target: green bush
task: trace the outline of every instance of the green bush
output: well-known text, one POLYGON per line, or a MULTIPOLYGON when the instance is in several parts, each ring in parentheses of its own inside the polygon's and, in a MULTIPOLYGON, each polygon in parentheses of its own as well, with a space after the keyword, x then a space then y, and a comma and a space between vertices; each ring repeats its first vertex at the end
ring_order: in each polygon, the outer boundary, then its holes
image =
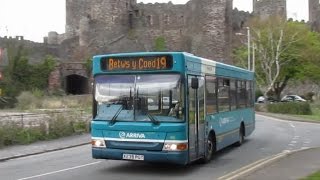
POLYGON ((73 128, 75 133, 81 133, 79 134, 86 132, 90 131, 89 130, 89 124, 87 122, 83 121, 77 121, 79 122, 74 122, 73 124, 73 128))
POLYGON ((58 115, 54 120, 50 120, 49 125, 49 134, 50 138, 58 138, 60 137, 72 135, 74 132, 73 126, 73 122, 71 121, 67 121, 65 117, 61 115, 58 115))
POLYGON ((264 103, 259 103, 261 104, 255 104, 255 111, 262 112, 267 112, 267 108, 265 107, 268 106, 264 103))
POLYGON ((304 115, 311 115, 312 113, 310 105, 308 102, 289 102, 285 103, 280 103, 268 104, 267 107, 268 112, 275 113, 291 114, 304 115))
POLYGON ((41 131, 41 129, 37 128, 25 128, 23 129, 22 129, 17 133, 16 140, 18 144, 27 144, 40 140, 44 140, 46 139, 45 134, 46 136, 45 132, 41 131))
POLYGON ((33 95, 31 92, 25 91, 21 93, 17 98, 18 101, 17 108, 23 110, 39 108, 41 107, 41 100, 33 95))
POLYGON ((161 37, 157 37, 155 40, 155 51, 165 51, 166 49, 166 42, 164 37, 160 36, 161 37))
POLYGON ((33 90, 31 91, 33 96, 38 98, 42 98, 45 94, 44 91, 41 90, 37 88, 33 88, 35 89, 31 89, 33 90))
POLYGON ((4 109, 13 108, 17 102, 17 99, 16 98, 8 97, 0 97, 0 109, 4 109))
POLYGON ((18 126, 12 123, 5 123, 7 124, 2 124, 0 127, 0 146, 6 146, 14 144, 18 143, 17 142, 16 137, 19 131, 21 131, 21 127, 18 126))
POLYGON ((50 119, 44 120, 46 121, 39 122, 38 126, 31 126, 31 124, 28 126, 22 127, 22 125, 15 122, 0 122, 0 148, 4 146, 8 146, 18 144, 28 144, 37 141, 42 140, 53 139, 68 136, 75 134, 79 134, 91 131, 90 130, 90 121, 79 121, 81 114, 79 111, 66 111, 68 112, 54 113, 50 114, 50 119))
POLYGON ((45 140, 46 138, 46 134, 45 130, 42 129, 37 127, 23 128, 19 125, 12 123, 6 123, 0 125, 0 147, 12 145, 17 144, 27 144, 40 140, 45 140))

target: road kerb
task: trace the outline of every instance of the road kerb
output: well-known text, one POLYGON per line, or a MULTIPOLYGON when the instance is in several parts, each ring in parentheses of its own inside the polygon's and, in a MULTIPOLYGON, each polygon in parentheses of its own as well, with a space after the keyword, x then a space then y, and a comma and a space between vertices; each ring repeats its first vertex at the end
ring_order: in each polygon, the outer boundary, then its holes
POLYGON ((292 152, 283 152, 278 154, 277 154, 257 161, 253 163, 241 168, 226 175, 219 178, 217 179, 220 180, 232 180, 237 179, 241 177, 243 177, 253 172, 278 160, 289 155, 292 152))
POLYGON ((73 145, 61 147, 54 148, 52 149, 48 149, 35 152, 27 153, 26 154, 14 155, 6 157, 0 157, 0 162, 7 161, 13 159, 14 159, 30 156, 46 153, 51 152, 67 149, 68 149, 81 146, 90 144, 90 142, 84 142, 86 143, 81 143, 73 145))

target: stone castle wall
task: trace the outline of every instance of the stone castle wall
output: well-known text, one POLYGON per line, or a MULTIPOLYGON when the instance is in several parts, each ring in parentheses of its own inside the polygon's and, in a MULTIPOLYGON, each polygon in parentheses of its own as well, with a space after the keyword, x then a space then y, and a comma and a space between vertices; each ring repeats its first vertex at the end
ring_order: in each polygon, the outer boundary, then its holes
MULTIPOLYGON (((51 44, 39 43, 27 40, 24 40, 23 36, 19 36, 15 37, 0 37, 0 48, 4 50, 5 51, 7 50, 7 46, 13 48, 11 49, 17 51, 21 46, 25 51, 27 56, 30 63, 41 63, 47 55, 51 55, 55 57, 59 57, 59 45, 55 44, 51 44)), ((8 63, 8 61, 6 58, 6 62, 8 63)))
POLYGON ((312 29, 316 31, 320 31, 320 1, 318 0, 309 0, 309 24, 311 25, 312 29))
POLYGON ((285 18, 285 20, 287 16, 286 9, 286 0, 253 0, 253 12, 255 15, 259 15, 261 18, 265 18, 272 15, 279 15, 285 18))
POLYGON ((67 38, 79 37, 79 45, 86 47, 91 51, 88 52, 101 53, 128 52, 135 51, 153 51, 155 42, 157 38, 162 37, 165 39, 168 51, 187 51, 206 58, 215 59, 219 59, 227 63, 230 52, 230 36, 232 32, 232 24, 231 20, 232 14, 232 0, 192 0, 184 5, 175 5, 171 3, 137 4, 135 0, 99 0, 93 1, 77 0, 66 0, 67 9, 66 30, 67 38))
MULTIPOLYGON (((36 43, 19 39, 9 39, 15 42, 17 46, 22 45, 29 50, 29 56, 30 62, 37 62, 43 60, 47 54, 52 55, 59 59, 61 63, 83 62, 94 55, 101 54, 123 52, 148 51, 156 51, 155 46, 157 39, 161 38, 165 39, 165 51, 185 51, 203 57, 230 64, 233 63, 230 56, 231 52, 231 43, 234 32, 242 29, 244 23, 251 15, 247 13, 235 10, 232 10, 232 0, 191 0, 184 5, 177 5, 170 3, 160 3, 150 4, 137 3, 136 0, 66 0, 66 25, 65 34, 59 34, 55 32, 49 32, 47 37, 43 38, 45 43, 36 43)), ((275 12, 282 12, 286 7, 285 0, 254 0, 254 13, 262 15, 269 15, 275 12)), ((49 81, 50 87, 55 88, 59 88, 66 77, 65 68, 62 64, 53 72, 49 81)), ((9 38, 0 38, 0 48, 5 46, 9 38)), ((83 70, 66 71, 81 76, 84 74, 83 70)))

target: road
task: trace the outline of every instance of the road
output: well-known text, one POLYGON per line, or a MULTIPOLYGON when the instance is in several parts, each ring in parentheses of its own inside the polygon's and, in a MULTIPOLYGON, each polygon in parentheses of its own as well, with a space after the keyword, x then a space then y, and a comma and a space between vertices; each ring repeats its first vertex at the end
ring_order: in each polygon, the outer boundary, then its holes
POLYGON ((208 164, 194 164, 186 167, 164 164, 153 164, 133 162, 106 160, 93 160, 91 157, 91 150, 89 145, 48 153, 16 159, 4 162, 0 162, 0 174, 1 180, 6 180, 17 179, 21 180, 32 179, 44 179, 48 180, 65 179, 73 179, 82 180, 93 179, 122 180, 126 179, 135 180, 164 179, 191 180, 195 179, 200 180, 208 180, 216 179, 231 172, 265 157, 280 153, 286 150, 295 150, 310 147, 320 147, 320 124, 284 121, 279 121, 272 118, 257 115, 256 128, 255 132, 251 135, 241 147, 230 147, 225 149, 217 154, 213 161, 208 164))

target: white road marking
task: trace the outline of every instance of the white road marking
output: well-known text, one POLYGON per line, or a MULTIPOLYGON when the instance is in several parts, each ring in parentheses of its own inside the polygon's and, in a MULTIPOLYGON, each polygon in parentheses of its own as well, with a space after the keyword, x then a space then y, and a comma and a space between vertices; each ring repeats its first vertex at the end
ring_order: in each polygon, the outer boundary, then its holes
POLYGON ((288 146, 295 146, 295 144, 288 144, 288 146))
POLYGON ((304 144, 308 144, 312 141, 308 140, 303 142, 304 144))
POLYGON ((300 136, 295 136, 294 135, 293 140, 296 140, 300 138, 300 136))
POLYGON ((301 147, 301 149, 307 149, 311 148, 307 146, 305 147, 301 147))
POLYGON ((237 179, 242 176, 251 172, 254 171, 254 170, 264 166, 265 165, 271 163, 276 160, 286 156, 292 152, 290 151, 284 151, 280 153, 279 154, 273 155, 257 161, 253 163, 243 167, 228 174, 218 178, 218 180, 232 180, 237 179))
POLYGON ((292 151, 290 150, 283 150, 282 153, 290 153, 292 151))
POLYGON ((298 142, 296 141, 291 141, 290 143, 294 144, 298 142))
POLYGON ((25 180, 34 178, 41 177, 49 175, 54 174, 61 172, 67 171, 80 168, 93 165, 100 163, 102 162, 100 161, 95 162, 91 163, 78 166, 73 167, 60 170, 46 173, 33 176, 23 178, 17 179, 20 180, 25 180))
POLYGON ((290 126, 293 128, 295 128, 294 124, 290 123, 290 126))

